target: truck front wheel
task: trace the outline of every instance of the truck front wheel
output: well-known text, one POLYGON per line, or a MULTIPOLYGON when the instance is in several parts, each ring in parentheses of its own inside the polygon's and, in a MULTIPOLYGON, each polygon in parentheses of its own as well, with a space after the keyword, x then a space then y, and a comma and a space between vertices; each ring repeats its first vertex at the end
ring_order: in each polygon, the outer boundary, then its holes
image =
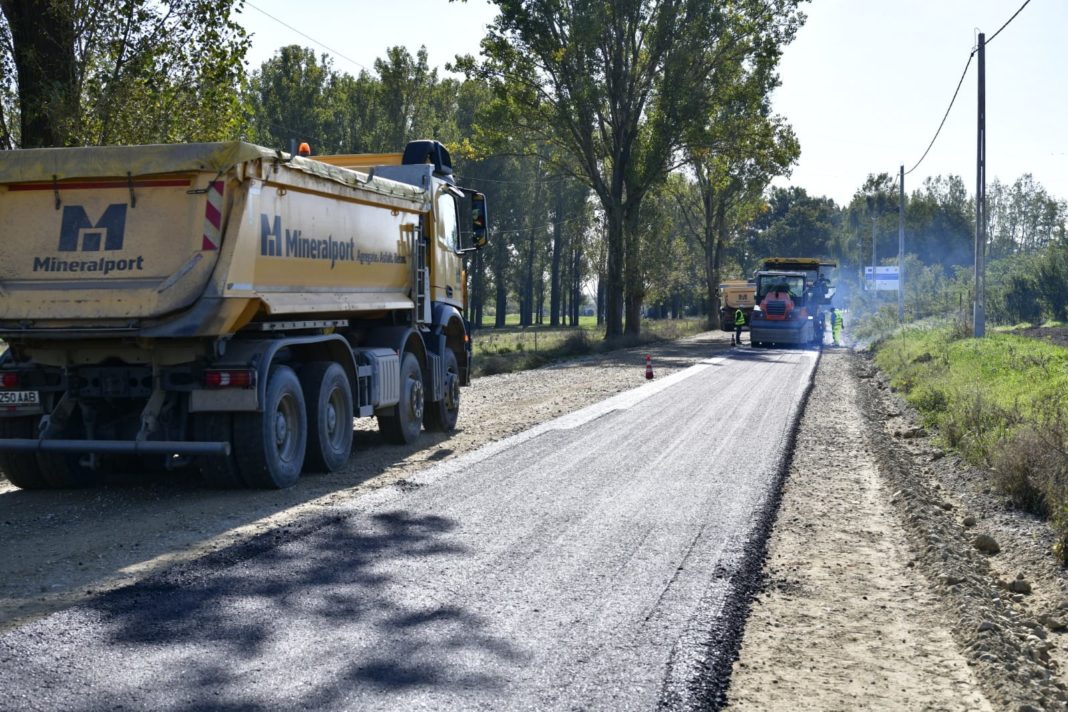
POLYGON ((444 390, 444 396, 440 401, 427 403, 424 421, 428 431, 449 432, 454 429, 457 421, 460 402, 460 376, 456 354, 450 349, 446 349, 443 356, 445 377, 444 390))
POLYGON ((298 480, 304 460, 307 441, 307 422, 305 401, 300 383, 294 371, 287 366, 276 366, 270 370, 262 412, 234 414, 234 447, 239 470, 246 484, 252 488, 279 489, 290 487, 298 480))
POLYGON ((314 472, 336 472, 346 465, 351 454, 353 438, 353 404, 351 386, 344 368, 336 362, 314 362, 307 365, 302 371, 300 379, 306 401, 308 433, 304 470, 314 472))
POLYGON ((387 441, 394 444, 409 444, 417 440, 421 430, 424 414, 424 388, 420 366, 417 358, 412 352, 406 352, 401 362, 400 375, 400 400, 393 410, 392 414, 378 416, 380 430, 387 441))

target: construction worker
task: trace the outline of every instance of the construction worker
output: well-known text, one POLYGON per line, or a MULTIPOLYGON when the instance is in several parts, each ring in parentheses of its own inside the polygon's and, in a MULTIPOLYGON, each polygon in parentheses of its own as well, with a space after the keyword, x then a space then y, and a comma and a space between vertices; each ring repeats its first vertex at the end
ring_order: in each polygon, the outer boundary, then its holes
POLYGON ((733 343, 739 346, 742 346, 741 338, 742 330, 745 325, 745 315, 742 309, 738 308, 735 313, 734 318, 735 333, 733 343))
POLYGON ((830 311, 833 342, 833 346, 840 346, 840 335, 844 325, 842 314, 832 307, 830 311))

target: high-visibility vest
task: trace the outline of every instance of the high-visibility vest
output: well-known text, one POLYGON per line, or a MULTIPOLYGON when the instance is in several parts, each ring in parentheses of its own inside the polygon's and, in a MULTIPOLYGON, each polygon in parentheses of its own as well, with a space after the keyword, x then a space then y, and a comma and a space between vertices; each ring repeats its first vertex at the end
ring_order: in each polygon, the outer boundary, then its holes
POLYGON ((735 314, 735 318, 734 322, 736 326, 745 326, 745 318, 744 313, 741 309, 737 309, 735 314))

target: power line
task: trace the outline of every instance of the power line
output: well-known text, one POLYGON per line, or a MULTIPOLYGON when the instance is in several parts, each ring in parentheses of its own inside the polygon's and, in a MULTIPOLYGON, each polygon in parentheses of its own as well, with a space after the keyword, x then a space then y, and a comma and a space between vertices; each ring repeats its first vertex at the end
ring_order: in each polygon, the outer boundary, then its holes
POLYGON ((294 32, 298 34, 340 58, 345 60, 367 71, 371 71, 367 67, 332 48, 271 14, 254 5, 246 0, 243 4, 257 11, 294 32))
POLYGON ((988 39, 984 43, 988 45, 1020 14, 1020 12, 1029 4, 1030 0, 1025 0, 1018 10, 988 39))
MULTIPOLYGON (((911 174, 922 162, 926 157, 937 139, 945 123, 957 97, 971 63, 973 57, 976 53, 978 49, 973 49, 970 53, 965 67, 946 112, 933 138, 922 156, 912 168, 905 172, 905 176, 911 174)), ((1003 31, 1020 13, 1027 6, 1031 0, 1025 0, 1023 3, 1009 19, 989 38, 985 40, 986 46, 1003 31)))
POLYGON ((974 51, 969 54, 968 60, 951 100, 949 105, 935 134, 922 156, 912 168, 904 173, 908 175, 916 169, 924 160, 933 146, 946 122, 946 121, 958 95, 971 63, 974 51))

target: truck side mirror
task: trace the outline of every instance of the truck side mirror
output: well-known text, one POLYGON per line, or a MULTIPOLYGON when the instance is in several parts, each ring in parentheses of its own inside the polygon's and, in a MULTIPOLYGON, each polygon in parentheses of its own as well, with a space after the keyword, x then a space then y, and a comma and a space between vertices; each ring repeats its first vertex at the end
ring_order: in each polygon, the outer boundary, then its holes
POLYGON ((486 246, 488 242, 488 221, 486 199, 484 194, 476 192, 470 194, 471 204, 471 214, 472 222, 471 227, 473 244, 475 249, 480 249, 486 246))

